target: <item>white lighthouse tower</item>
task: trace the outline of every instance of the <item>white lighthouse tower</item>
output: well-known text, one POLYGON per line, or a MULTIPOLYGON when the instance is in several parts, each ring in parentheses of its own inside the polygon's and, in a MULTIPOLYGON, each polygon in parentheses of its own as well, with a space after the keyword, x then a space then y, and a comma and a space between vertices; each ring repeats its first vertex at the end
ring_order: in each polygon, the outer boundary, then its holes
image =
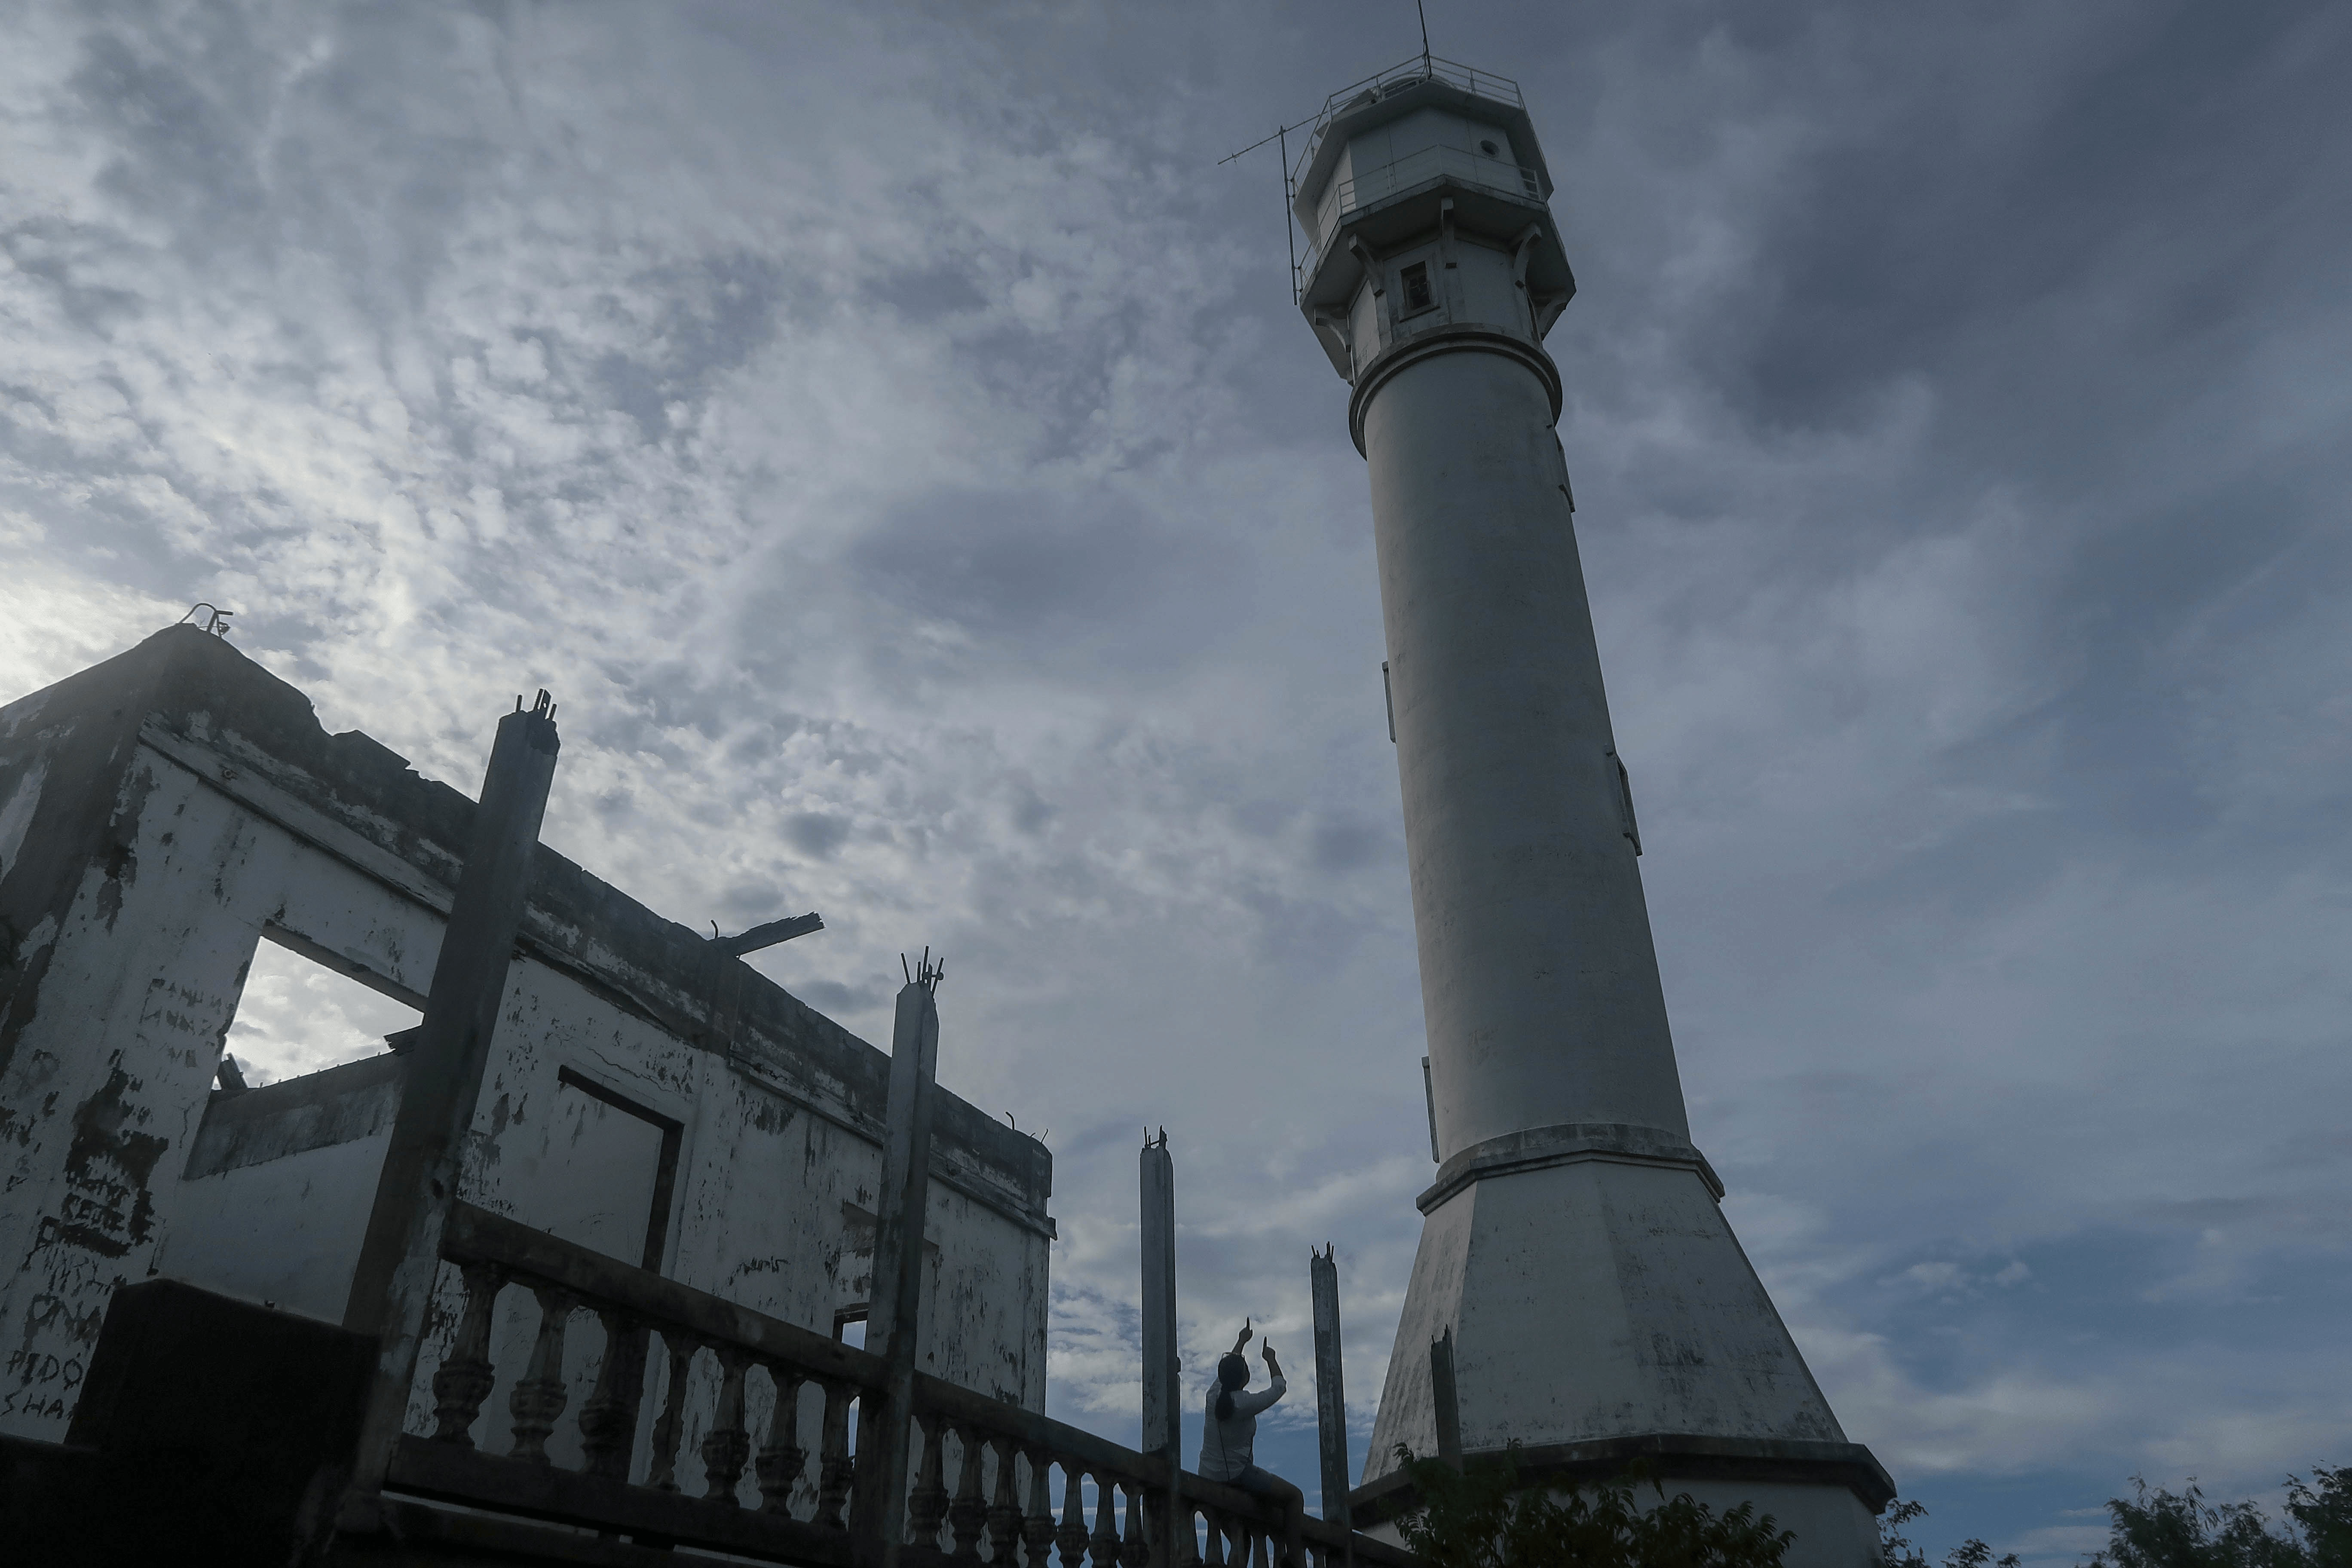
POLYGON ((1636 858, 1642 847, 1627 773, 1615 747, 1572 523, 1573 500, 1556 426, 1562 380, 1542 341, 1576 288, 1548 200, 1553 188, 1517 89, 1510 81, 1424 57, 1332 96, 1297 166, 1297 210, 1312 245, 1300 271, 1301 308, 1351 394, 1349 429, 1368 462, 1424 1007, 1436 1178, 1418 1200, 1425 1225, 1370 1448, 1359 1517, 1402 1483, 1392 1447, 1438 1453, 1442 1431, 1471 1457, 1518 1443, 1527 1474, 1612 1474, 1642 1457, 1669 1486, 1720 1506, 1751 1499, 1798 1534, 1791 1568, 1858 1568, 1877 1557, 1873 1516, 1894 1489, 1866 1448, 1849 1443, 1719 1209, 1722 1184, 1691 1142, 1636 858), (1431 1347, 1452 1364, 1453 1410, 1431 1347))

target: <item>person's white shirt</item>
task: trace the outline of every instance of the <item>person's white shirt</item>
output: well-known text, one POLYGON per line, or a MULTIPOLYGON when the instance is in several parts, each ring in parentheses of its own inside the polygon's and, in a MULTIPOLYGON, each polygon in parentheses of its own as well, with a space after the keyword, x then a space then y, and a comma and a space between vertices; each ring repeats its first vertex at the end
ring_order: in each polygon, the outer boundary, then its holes
POLYGON ((1222 1385, 1213 1383, 1208 1392, 1198 1473, 1208 1480, 1229 1481, 1254 1465, 1254 1444, 1257 1415, 1278 1401, 1286 1390, 1285 1379, 1277 1373, 1264 1390, 1233 1390, 1231 1415, 1221 1420, 1216 1414, 1222 1385))

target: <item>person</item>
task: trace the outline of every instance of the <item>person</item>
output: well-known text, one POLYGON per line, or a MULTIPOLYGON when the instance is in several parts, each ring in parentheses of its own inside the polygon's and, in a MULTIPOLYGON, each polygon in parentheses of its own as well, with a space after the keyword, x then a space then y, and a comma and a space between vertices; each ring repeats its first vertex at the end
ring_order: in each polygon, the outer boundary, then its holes
POLYGON ((1282 1399, 1287 1386, 1270 1341, 1262 1345, 1262 1356, 1271 1379, 1264 1391, 1249 1392, 1250 1368, 1243 1351, 1255 1333, 1247 1319, 1231 1352, 1219 1361, 1216 1380, 1209 1390, 1198 1474, 1279 1504, 1285 1511, 1285 1547, 1291 1568, 1307 1568, 1301 1544, 1305 1499, 1300 1489, 1255 1464, 1254 1448, 1257 1415, 1282 1399))

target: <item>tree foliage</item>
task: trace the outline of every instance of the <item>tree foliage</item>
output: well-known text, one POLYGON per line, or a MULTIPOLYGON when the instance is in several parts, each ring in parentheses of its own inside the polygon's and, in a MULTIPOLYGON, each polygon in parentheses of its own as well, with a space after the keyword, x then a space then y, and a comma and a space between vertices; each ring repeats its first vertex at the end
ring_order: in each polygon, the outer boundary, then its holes
POLYGON ((2352 1568, 2352 1468, 2315 1467, 2310 1482, 2291 1475, 2286 1480, 2286 1519, 2273 1525, 2252 1502, 2209 1503, 2192 1479, 2180 1493, 2163 1489, 2151 1492, 2142 1479, 2133 1478, 2134 1497, 2109 1499, 2110 1543, 2088 1561, 2089 1568, 2352 1568))
MULTIPOLYGON (((1926 1506, 1915 1500, 1899 1500, 1892 1502, 1880 1520, 1882 1560, 1887 1568, 1928 1568, 1927 1560, 1901 1531, 1913 1521, 1927 1514, 1926 1506)), ((1970 1538, 1947 1554, 1944 1568, 2021 1568, 2021 1559, 2013 1552, 1994 1559, 1990 1547, 1979 1538, 1970 1538)))
MULTIPOLYGON (((2083 1568, 2352 1568, 2352 1468, 2315 1467, 2310 1482, 2291 1475, 2286 1481, 2285 1519, 2273 1524, 2252 1501, 2217 1504, 2208 1501, 2192 1479, 2179 1493, 2162 1489, 2151 1492, 2142 1479, 2133 1478, 2134 1497, 2109 1499, 2110 1539, 2106 1549, 2088 1558, 2083 1568)), ((1893 1504, 1881 1519, 1882 1557, 1887 1568, 1929 1568, 1927 1561, 1902 1531, 1927 1510, 1916 1500, 1893 1504)), ((1945 1568, 2020 1568, 2014 1552, 1995 1560, 1985 1542, 1972 1538, 1946 1555, 1945 1568)))
POLYGON ((1435 1568, 1779 1568, 1793 1536, 1746 1502, 1718 1514, 1684 1492, 1670 1497, 1643 1465, 1614 1479, 1578 1484, 1562 1480, 1534 1486, 1522 1480, 1516 1445, 1502 1460, 1474 1461, 1461 1473, 1439 1460, 1420 1458, 1400 1445, 1397 1453, 1421 1500, 1420 1510, 1400 1521, 1406 1547, 1435 1568))

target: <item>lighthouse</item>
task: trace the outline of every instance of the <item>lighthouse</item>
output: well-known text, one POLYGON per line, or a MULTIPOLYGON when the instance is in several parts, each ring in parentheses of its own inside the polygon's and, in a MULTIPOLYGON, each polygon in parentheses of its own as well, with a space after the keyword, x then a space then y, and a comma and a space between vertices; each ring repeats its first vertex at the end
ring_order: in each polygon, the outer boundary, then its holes
POLYGON ((1441 1431, 1470 1458, 1517 1446, 1524 1476, 1602 1477, 1643 1458, 1668 1489, 1721 1507, 1749 1500, 1797 1534, 1790 1568, 1862 1568, 1878 1556, 1873 1519, 1894 1488, 1867 1448, 1849 1442, 1718 1206, 1724 1188, 1691 1137, 1638 866, 1643 845, 1632 775, 1612 731, 1573 523, 1574 492, 1557 433, 1563 378, 1543 342, 1577 288, 1549 200, 1554 189, 1519 90, 1509 80, 1424 56, 1330 97, 1296 167, 1295 210, 1310 240, 1298 274, 1299 306, 1335 370, 1349 383, 1348 429, 1368 468, 1428 1047, 1426 1079, 1436 1176, 1418 1200, 1424 1225, 1358 1497, 1361 1519, 1403 1488, 1393 1448, 1437 1454, 1441 1431))

